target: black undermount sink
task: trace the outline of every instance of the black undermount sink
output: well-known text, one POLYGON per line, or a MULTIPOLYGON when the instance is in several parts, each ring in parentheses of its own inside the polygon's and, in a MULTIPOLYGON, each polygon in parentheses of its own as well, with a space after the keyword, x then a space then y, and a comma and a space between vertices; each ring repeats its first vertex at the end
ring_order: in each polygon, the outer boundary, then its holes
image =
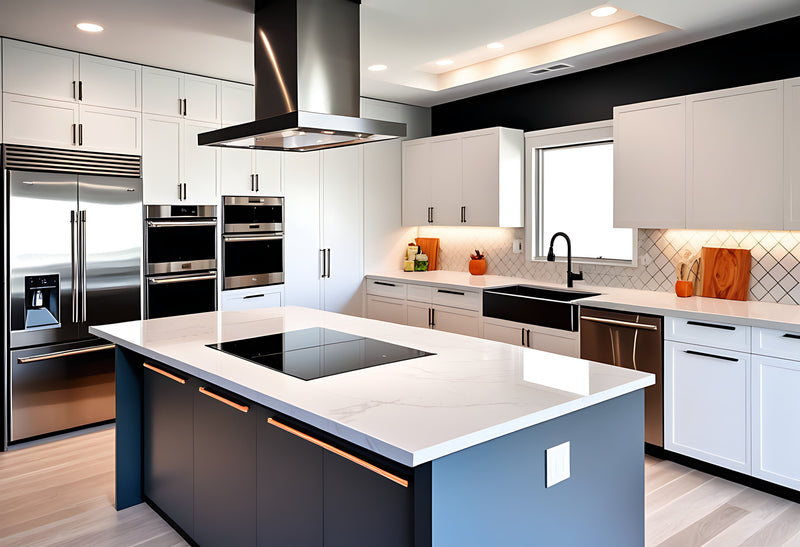
POLYGON ((577 331, 579 322, 579 307, 577 301, 600 294, 591 292, 548 288, 526 285, 512 286, 483 290, 483 316, 569 331, 577 331))

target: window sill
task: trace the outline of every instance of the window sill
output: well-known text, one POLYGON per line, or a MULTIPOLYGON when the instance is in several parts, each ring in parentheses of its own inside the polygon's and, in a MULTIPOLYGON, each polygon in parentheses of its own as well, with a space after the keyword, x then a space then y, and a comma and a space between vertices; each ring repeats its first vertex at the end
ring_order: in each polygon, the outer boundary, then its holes
MULTIPOLYGON (((573 266, 578 265, 612 266, 618 267, 633 268, 637 268, 637 262, 635 259, 631 261, 604 259, 596 259, 574 258, 572 260, 573 266)), ((536 257, 528 262, 545 263, 549 262, 543 257, 536 257)), ((566 258, 561 257, 556 257, 555 263, 566 264, 566 258)))

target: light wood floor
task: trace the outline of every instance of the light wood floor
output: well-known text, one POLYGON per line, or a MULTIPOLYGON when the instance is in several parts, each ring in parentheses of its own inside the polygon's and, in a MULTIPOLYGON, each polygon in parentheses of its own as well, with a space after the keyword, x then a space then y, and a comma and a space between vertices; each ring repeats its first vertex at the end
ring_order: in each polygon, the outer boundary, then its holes
MULTIPOLYGON (((114 508, 113 456, 114 430, 110 429, 73 438, 0 454, 0 546, 74 545, 79 546, 170 546, 187 544, 163 520, 144 504, 118 512, 114 508)), ((800 547, 800 505, 666 461, 647 456, 645 462, 645 486, 646 546, 683 547, 703 546, 716 547, 776 547, 785 546, 800 547)))

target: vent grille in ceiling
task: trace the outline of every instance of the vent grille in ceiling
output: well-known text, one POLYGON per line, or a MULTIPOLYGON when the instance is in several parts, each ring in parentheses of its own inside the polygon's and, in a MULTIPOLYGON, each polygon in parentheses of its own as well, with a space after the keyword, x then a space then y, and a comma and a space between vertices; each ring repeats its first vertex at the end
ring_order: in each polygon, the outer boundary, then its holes
POLYGON ((539 75, 550 72, 564 69, 573 67, 573 65, 563 63, 559 63, 547 67, 535 69, 528 72, 531 74, 534 75, 539 75))

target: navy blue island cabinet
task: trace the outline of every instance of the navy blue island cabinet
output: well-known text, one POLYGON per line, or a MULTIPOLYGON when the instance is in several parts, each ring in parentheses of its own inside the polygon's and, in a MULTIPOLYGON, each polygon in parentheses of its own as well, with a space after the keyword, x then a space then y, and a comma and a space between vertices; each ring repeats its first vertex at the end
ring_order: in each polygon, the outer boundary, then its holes
POLYGON ((202 546, 262 545, 267 546, 381 547, 520 546, 641 546, 644 542, 643 393, 640 389, 451 453, 411 468, 246 398, 247 389, 235 393, 117 345, 117 402, 116 505, 118 510, 146 501, 188 540, 202 546), (566 441, 571 443, 570 478, 547 489, 545 482, 545 450, 566 441))

